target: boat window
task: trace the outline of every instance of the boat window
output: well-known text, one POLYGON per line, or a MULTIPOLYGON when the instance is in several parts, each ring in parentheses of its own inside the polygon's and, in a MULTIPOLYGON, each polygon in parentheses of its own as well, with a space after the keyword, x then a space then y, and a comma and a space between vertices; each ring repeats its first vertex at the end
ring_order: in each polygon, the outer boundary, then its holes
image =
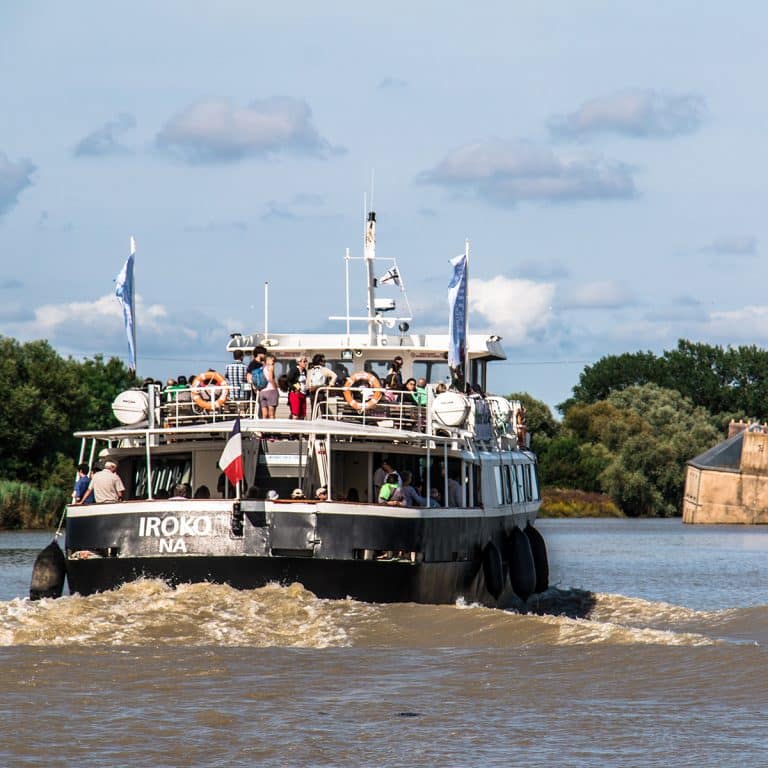
POLYGON ((282 358, 280 359, 276 359, 274 371, 275 381, 282 375, 288 375, 294 371, 296 367, 295 358, 282 358))
POLYGON ((513 465, 512 468, 516 491, 516 496, 518 501, 525 501, 522 466, 518 465, 513 465))
POLYGON ((413 363, 412 376, 417 379, 424 377, 428 382, 433 384, 441 382, 450 383, 451 379, 447 362, 443 361, 430 361, 418 360, 413 363))
POLYGON ((501 470, 502 481, 504 496, 504 503, 512 503, 512 495, 510 481, 508 471, 508 467, 502 465, 501 470))
POLYGON ((481 473, 482 471, 479 465, 475 464, 470 464, 472 491, 473 495, 472 500, 473 505, 475 508, 484 506, 481 492, 481 473))
POLYGON ((531 466, 531 483, 532 499, 537 500, 540 498, 539 491, 537 473, 535 466, 531 466))
MULTIPOLYGON (((337 385, 341 386, 349 376, 349 369, 345 363, 339 359, 333 359, 327 358, 324 365, 334 371, 337 375, 337 385)), ((275 379, 284 374, 290 377, 297 368, 296 358, 292 357, 276 360, 275 367, 275 379)), ((312 354, 307 355, 310 362, 308 369, 311 367, 312 354)))
POLYGON ((364 370, 369 373, 375 375, 380 382, 383 382, 392 365, 392 360, 369 360, 371 359, 365 361, 364 366, 364 370))
POLYGON ((504 502, 504 497, 502 481, 502 474, 500 465, 493 467, 494 472, 494 476, 496 484, 496 493, 497 499, 500 504, 504 502))
POLYGON ((516 480, 514 472, 514 465, 505 465, 504 470, 507 482, 509 484, 510 494, 510 499, 512 503, 518 502, 520 500, 518 494, 516 480))
MULTIPOLYGON (((192 467, 191 454, 172 456, 153 456, 151 465, 152 473, 152 496, 156 498, 170 492, 175 485, 181 483, 191 485, 192 473, 192 467)), ((146 461, 142 458, 137 458, 135 462, 132 480, 132 487, 129 491, 129 498, 147 498, 147 468, 146 461)))
POLYGON ((350 372, 348 366, 342 361, 338 359, 326 359, 326 366, 335 372, 337 376, 336 386, 342 386, 350 376, 350 372))
POLYGON ((526 500, 532 500, 531 487, 531 464, 527 464, 520 468, 523 469, 523 481, 525 496, 526 500))

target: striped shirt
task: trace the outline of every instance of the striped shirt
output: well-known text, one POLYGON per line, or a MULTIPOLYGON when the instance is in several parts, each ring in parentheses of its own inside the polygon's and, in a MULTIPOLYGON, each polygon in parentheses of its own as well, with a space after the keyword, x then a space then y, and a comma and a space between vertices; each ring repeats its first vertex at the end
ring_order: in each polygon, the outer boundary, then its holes
POLYGON ((225 371, 225 377, 230 388, 229 395, 230 399, 244 399, 248 397, 246 390, 246 367, 242 361, 237 361, 227 365, 225 371))

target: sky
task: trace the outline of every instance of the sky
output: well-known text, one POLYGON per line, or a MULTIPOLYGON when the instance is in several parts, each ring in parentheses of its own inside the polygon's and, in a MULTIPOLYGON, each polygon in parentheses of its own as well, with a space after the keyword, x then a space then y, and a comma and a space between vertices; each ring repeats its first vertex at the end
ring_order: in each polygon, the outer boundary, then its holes
MULTIPOLYGON (((766 136, 768 129, 768 5, 756 2, 513 2, 263 3, 227 1, 38 2, 7 0, 0 5, 0 332, 21 341, 46 338, 60 354, 82 359, 99 354, 127 359, 128 351, 114 282, 136 237, 137 373, 158 378, 224 366, 229 333, 264 330, 264 282, 269 280, 269 330, 344 331, 327 317, 344 313, 344 251, 361 256, 365 200, 378 211, 377 256, 396 258, 407 288, 416 332, 446 332, 449 261, 470 242, 470 331, 500 334, 508 359, 491 367, 490 388, 499 393, 525 391, 553 406, 568 397, 583 368, 608 354, 673 348, 680 338, 721 345, 768 344, 766 136)), ((352 272, 353 311, 364 311, 364 278, 352 272)))

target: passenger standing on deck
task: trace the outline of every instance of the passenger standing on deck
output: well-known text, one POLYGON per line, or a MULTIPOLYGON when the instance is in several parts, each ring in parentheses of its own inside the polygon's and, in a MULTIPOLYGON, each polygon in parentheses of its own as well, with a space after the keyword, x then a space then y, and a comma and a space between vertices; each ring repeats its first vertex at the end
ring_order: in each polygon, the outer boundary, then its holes
MULTIPOLYGON (((78 474, 74 486, 72 497, 72 503, 75 504, 81 502, 90 484, 90 469, 87 463, 81 463, 78 467, 78 474)), ((92 496, 89 500, 93 501, 92 496)))
POLYGON ((402 486, 394 491, 388 504, 393 505, 410 507, 417 506, 425 507, 428 506, 428 500, 420 495, 411 484, 412 479, 412 475, 410 471, 404 470, 401 475, 402 479, 402 486))
POLYGON ((308 392, 311 406, 316 402, 324 402, 327 398, 327 392, 325 388, 333 384, 336 380, 336 373, 325 365, 325 355, 317 353, 312 357, 312 365, 308 373, 307 378, 308 392))
POLYGON ((259 398, 260 402, 262 419, 274 419, 279 396, 274 372, 275 364, 275 358, 271 355, 266 355, 263 370, 264 376, 266 380, 266 385, 260 392, 259 398))
POLYGON ((265 347, 260 344, 253 348, 252 358, 247 368, 246 376, 246 380, 251 390, 250 399, 256 401, 256 414, 259 415, 259 393, 267 384, 263 369, 267 351, 265 347))
POLYGON ((242 350, 235 350, 233 354, 234 362, 227 365, 225 369, 225 375, 229 388, 229 399, 239 401, 248 398, 248 390, 246 386, 247 369, 243 361, 244 356, 242 350))
POLYGON ((289 376, 289 382, 291 385, 291 390, 288 397, 289 406, 292 419, 302 419, 306 418, 306 402, 308 389, 307 376, 308 359, 305 355, 301 355, 296 360, 296 366, 289 376))
POLYGON ((92 495, 94 496, 96 503, 105 503, 122 501, 125 487, 120 477, 117 473, 117 464, 111 460, 107 460, 102 470, 94 474, 89 485, 89 487, 79 504, 83 504, 88 503, 88 498, 92 495))
POLYGON ((384 395, 384 399, 391 403, 397 403, 401 401, 401 396, 400 392, 403 388, 402 372, 403 358, 398 356, 394 358, 392 365, 384 379, 383 383, 385 390, 384 395))
POLYGON ((385 388, 392 390, 403 390, 403 385, 402 374, 403 358, 399 355, 394 358, 392 365, 385 378, 385 388))

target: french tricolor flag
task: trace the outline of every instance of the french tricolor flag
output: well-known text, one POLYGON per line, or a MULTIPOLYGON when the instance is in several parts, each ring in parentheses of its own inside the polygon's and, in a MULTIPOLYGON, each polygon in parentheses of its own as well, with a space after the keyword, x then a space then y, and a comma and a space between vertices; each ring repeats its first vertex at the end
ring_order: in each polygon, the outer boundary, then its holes
POLYGON ((235 422, 226 444, 219 460, 218 464, 230 482, 233 486, 244 479, 244 472, 242 454, 242 440, 240 426, 240 417, 238 417, 235 422))

